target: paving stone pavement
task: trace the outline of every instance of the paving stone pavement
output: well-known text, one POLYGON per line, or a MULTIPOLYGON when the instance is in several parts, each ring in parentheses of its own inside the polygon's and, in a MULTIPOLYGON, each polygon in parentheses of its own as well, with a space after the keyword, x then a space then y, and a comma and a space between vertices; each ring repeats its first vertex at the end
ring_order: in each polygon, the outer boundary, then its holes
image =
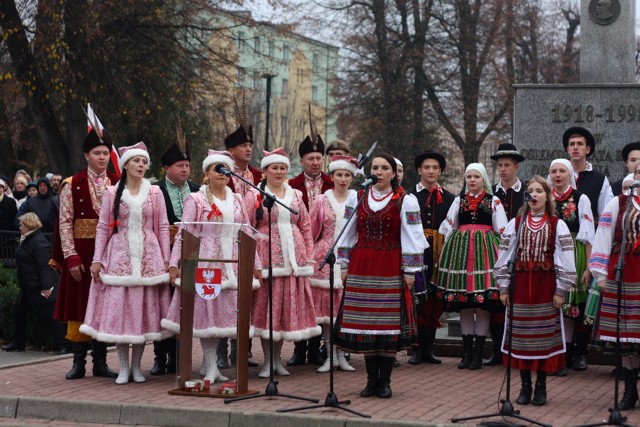
MULTIPOLYGON (((227 405, 220 399, 173 396, 166 393, 175 386, 175 378, 168 375, 157 377, 146 375, 147 382, 117 386, 111 379, 89 377, 69 382, 63 378, 71 364, 70 358, 58 357, 0 369, 0 426, 15 425, 68 425, 73 426, 127 424, 169 425, 192 424, 191 414, 207 416, 220 422, 209 425, 275 426, 304 424, 316 426, 333 425, 351 426, 360 425, 358 419, 346 412, 326 408, 301 412, 291 416, 275 413, 277 409, 296 407, 306 403, 284 398, 262 398, 227 405), (249 417, 248 413, 257 414, 259 421, 233 421, 240 416, 249 417), (140 415, 138 419, 125 416, 127 412, 140 415), (108 418, 115 409, 115 418, 108 418), (177 419, 170 419, 173 412, 177 419)), ((362 355, 352 355, 351 362, 357 372, 336 372, 334 390, 341 400, 351 399, 350 408, 371 415, 374 425, 430 425, 449 424, 452 417, 496 412, 499 407, 499 397, 505 398, 504 387, 505 369, 501 367, 484 368, 476 371, 457 370, 458 358, 443 358, 444 364, 411 366, 402 352, 398 356, 401 366, 392 372, 393 399, 361 398, 359 392, 367 381, 362 355)), ((610 366, 591 366, 585 372, 573 372, 564 378, 554 377, 548 379, 548 404, 542 407, 514 405, 527 417, 556 426, 569 426, 603 421, 609 417, 608 408, 612 406, 614 383, 610 366)), ((291 377, 277 377, 279 392, 317 398, 323 402, 328 390, 329 375, 315 373, 316 366, 290 367, 291 377)), ((269 380, 257 378, 258 368, 249 368, 249 388, 264 391, 269 380)), ((143 371, 147 374, 153 363, 152 345, 148 343, 142 361, 143 371)), ((511 398, 514 403, 520 387, 518 372, 513 372, 511 398)), ((630 425, 640 425, 640 410, 625 411, 630 425)), ((202 355, 199 343, 194 340, 194 378, 202 355)), ((263 361, 259 343, 255 338, 253 345, 255 361, 263 361)), ((113 369, 118 369, 116 354, 112 350, 107 359, 113 369)), ((285 343, 282 358, 288 358, 293 348, 292 343, 285 343)), ((227 376, 234 377, 234 370, 224 370, 227 376)))

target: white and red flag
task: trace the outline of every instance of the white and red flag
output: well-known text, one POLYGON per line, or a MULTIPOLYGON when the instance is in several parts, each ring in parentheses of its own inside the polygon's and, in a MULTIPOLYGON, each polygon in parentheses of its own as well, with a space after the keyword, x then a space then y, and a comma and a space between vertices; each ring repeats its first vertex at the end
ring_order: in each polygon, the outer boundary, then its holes
MULTIPOLYGON (((88 102, 87 111, 88 125, 87 134, 93 129, 94 122, 98 129, 95 129, 99 136, 102 138, 105 130, 102 124, 89 103, 88 102)), ((112 144, 110 155, 111 162, 113 166, 115 174, 119 178, 121 175, 121 171, 119 167, 119 161, 120 157, 118 152, 114 144, 112 144)))

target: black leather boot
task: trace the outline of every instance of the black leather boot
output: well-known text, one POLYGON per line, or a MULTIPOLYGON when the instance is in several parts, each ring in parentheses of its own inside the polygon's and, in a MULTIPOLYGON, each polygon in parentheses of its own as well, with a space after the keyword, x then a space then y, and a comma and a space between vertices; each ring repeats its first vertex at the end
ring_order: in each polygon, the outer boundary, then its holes
POLYGON ((473 349, 473 354, 472 359, 469 365, 469 370, 474 370, 481 369, 483 364, 483 356, 484 344, 486 340, 486 336, 475 336, 475 345, 473 349))
POLYGON ((157 376, 163 375, 166 371, 167 363, 167 356, 164 347, 164 341, 153 341, 154 355, 154 364, 150 371, 150 375, 157 376))
POLYGON ((622 399, 618 404, 618 410, 628 410, 634 408, 638 399, 637 380, 638 370, 636 369, 631 370, 623 367, 625 387, 622 399))
POLYGON ((174 338, 169 338, 165 340, 166 342, 167 364, 166 372, 168 373, 175 374, 177 371, 178 361, 179 347, 178 340, 174 338))
POLYGON ((426 328, 426 331, 424 347, 422 355, 422 361, 432 364, 440 364, 443 362, 438 358, 437 358, 433 352, 433 345, 435 341, 436 332, 436 328, 432 327, 428 327, 430 328, 426 328))
POLYGON ((92 372, 93 376, 96 377, 117 378, 118 374, 110 369, 106 363, 107 353, 107 345, 106 343, 93 340, 92 343, 92 349, 91 353, 93 365, 92 372))
POLYGON ((473 341, 474 335, 463 335, 462 340, 463 338, 463 354, 461 362, 457 365, 459 369, 468 369, 471 362, 473 349, 473 341))
POLYGON ((221 338, 218 345, 216 353, 217 355, 217 367, 220 369, 225 369, 229 368, 228 353, 228 338, 221 338))
POLYGON ((426 328, 420 327, 418 329, 418 346, 412 348, 412 354, 408 361, 409 364, 416 365, 420 364, 423 360, 426 338, 426 328))
POLYGON ((292 356, 287 363, 287 366, 296 366, 305 364, 307 348, 307 341, 305 340, 294 343, 294 351, 292 356))
POLYGON ((532 389, 531 370, 520 370, 521 384, 521 388, 520 393, 516 401, 519 405, 528 405, 531 401, 532 393, 532 389))
POLYGON ((395 358, 391 357, 387 357, 379 356, 379 373, 379 379, 376 391, 377 396, 381 398, 387 399, 392 397, 392 391, 390 387, 390 380, 394 362, 395 358))
POLYGON ((321 336, 317 336, 309 339, 308 341, 307 358, 307 362, 314 365, 321 366, 323 365, 325 360, 321 357, 320 350, 321 340, 321 336))
POLYGON ((492 366, 501 365, 503 360, 501 348, 504 328, 504 324, 500 324, 494 325, 492 324, 490 327, 490 331, 492 342, 492 353, 489 359, 488 359, 482 364, 485 366, 492 366))
POLYGON ((573 365, 573 369, 577 371, 585 371, 588 367, 587 360, 589 333, 585 332, 577 332, 574 334, 575 346, 575 351, 573 365))
POLYGON ((74 357, 73 358, 73 365, 70 371, 66 374, 65 378, 68 380, 80 379, 85 377, 86 371, 85 367, 86 363, 86 355, 88 347, 87 343, 77 342, 72 342, 71 346, 74 357))
POLYGON ((365 388, 360 392, 360 396, 366 398, 374 396, 376 394, 379 378, 379 361, 380 357, 376 355, 377 356, 364 356, 367 375, 367 383, 365 388))
POLYGON ((547 375, 546 372, 538 371, 537 376, 533 398, 531 402, 534 406, 542 406, 546 404, 547 395, 546 384, 546 379, 547 375))

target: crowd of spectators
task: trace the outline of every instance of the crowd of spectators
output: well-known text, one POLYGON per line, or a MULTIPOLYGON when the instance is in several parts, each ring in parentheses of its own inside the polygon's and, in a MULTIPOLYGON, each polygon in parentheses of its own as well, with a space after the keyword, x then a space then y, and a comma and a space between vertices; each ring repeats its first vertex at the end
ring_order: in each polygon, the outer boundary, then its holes
POLYGON ((11 181, 6 175, 0 174, 0 232, 19 232, 19 223, 18 218, 26 213, 34 212, 42 222, 42 233, 50 233, 54 232, 54 226, 58 211, 58 190, 62 181, 62 176, 57 174, 49 173, 35 181, 25 170, 19 169, 11 181))

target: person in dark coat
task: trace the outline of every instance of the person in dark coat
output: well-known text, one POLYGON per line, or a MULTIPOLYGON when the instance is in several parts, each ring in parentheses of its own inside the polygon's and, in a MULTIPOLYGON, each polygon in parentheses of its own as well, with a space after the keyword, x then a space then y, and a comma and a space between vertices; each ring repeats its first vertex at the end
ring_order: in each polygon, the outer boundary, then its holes
POLYGON ((14 221, 17 211, 17 205, 16 200, 4 194, 5 190, 7 190, 8 186, 4 180, 0 179, 0 231, 15 231, 14 221))
MULTIPOLYGON (((626 166, 629 173, 634 173, 637 165, 640 164, 640 141, 635 141, 624 146, 621 152, 621 156, 626 166)), ((622 194, 624 177, 619 180, 612 183, 611 186, 612 192, 614 197, 622 194)))
POLYGON ((67 350, 67 343, 63 324, 53 318, 57 294, 58 280, 56 273, 49 268, 48 263, 51 252, 51 246, 48 239, 41 232, 42 224, 38 217, 35 213, 27 213, 19 218, 21 236, 19 245, 16 250, 16 261, 18 285, 20 289, 15 306, 15 334, 13 343, 1 346, 4 351, 24 351, 26 343, 27 315, 31 309, 39 309, 48 324, 56 346, 58 354, 65 354, 67 350))
POLYGON ((38 216, 42 224, 42 233, 52 233, 54 230, 56 221, 58 217, 59 205, 58 197, 52 192, 49 181, 46 177, 42 177, 37 182, 38 194, 34 197, 32 197, 25 201, 21 207, 24 213, 33 212, 38 216))

